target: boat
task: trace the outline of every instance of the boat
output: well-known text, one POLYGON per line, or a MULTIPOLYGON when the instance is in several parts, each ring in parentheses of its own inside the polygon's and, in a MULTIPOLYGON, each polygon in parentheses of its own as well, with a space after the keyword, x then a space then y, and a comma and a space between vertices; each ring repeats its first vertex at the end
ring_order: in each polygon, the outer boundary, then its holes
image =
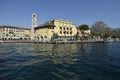
POLYGON ((114 40, 110 37, 106 38, 105 39, 104 37, 103 42, 113 42, 114 40))

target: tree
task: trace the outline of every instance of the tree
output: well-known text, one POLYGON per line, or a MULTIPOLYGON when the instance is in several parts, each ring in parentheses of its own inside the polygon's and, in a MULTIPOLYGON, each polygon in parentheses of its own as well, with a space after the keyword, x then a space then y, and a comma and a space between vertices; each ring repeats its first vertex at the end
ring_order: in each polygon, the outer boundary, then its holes
POLYGON ((112 28, 107 27, 107 23, 106 25, 103 21, 99 21, 97 22, 96 22, 92 25, 91 30, 91 32, 95 35, 97 35, 102 37, 107 35, 109 37, 110 35, 111 37, 113 33, 111 29, 112 28))
POLYGON ((53 33, 52 37, 53 39, 57 39, 58 38, 58 34, 57 33, 53 33))
POLYGON ((108 38, 110 36, 108 34, 104 34, 103 38, 108 38))
POLYGON ((89 30, 89 26, 86 24, 82 24, 84 25, 79 26, 80 30, 89 30))
POLYGON ((104 31, 104 35, 108 35, 108 37, 113 36, 113 32, 111 28, 107 27, 106 27, 104 31))
POLYGON ((120 38, 120 28, 117 28, 112 30, 113 33, 113 37, 116 38, 120 38))
POLYGON ((92 25, 91 30, 92 33, 97 35, 104 34, 104 31, 107 26, 103 21, 100 21, 96 22, 92 25))
POLYGON ((80 38, 89 38, 90 34, 88 33, 89 27, 87 24, 82 24, 84 25, 79 26, 79 28, 82 34, 82 37, 80 38))

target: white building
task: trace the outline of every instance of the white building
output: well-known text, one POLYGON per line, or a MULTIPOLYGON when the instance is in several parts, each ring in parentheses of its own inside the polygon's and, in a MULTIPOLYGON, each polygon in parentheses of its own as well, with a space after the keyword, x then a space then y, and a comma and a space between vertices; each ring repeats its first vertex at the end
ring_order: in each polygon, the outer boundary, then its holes
POLYGON ((0 26, 0 39, 4 40, 8 40, 19 39, 25 39, 26 37, 26 39, 30 38, 30 29, 17 27, 11 26, 0 26))

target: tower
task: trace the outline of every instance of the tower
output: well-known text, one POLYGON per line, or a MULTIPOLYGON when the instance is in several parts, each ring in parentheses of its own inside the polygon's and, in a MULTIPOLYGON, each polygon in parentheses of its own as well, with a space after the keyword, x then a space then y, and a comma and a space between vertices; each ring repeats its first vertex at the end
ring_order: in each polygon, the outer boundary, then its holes
POLYGON ((35 38, 35 32, 34 28, 37 27, 37 17, 35 13, 33 13, 32 16, 32 23, 31 36, 31 40, 34 40, 35 38))

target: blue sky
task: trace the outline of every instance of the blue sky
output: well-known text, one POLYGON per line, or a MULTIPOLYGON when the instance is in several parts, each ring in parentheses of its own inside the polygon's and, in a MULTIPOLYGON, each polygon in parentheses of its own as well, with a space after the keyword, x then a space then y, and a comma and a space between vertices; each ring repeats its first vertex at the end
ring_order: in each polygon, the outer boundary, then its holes
POLYGON ((38 21, 38 25, 42 24, 49 20, 57 19, 61 19, 73 22, 73 24, 79 25, 83 24, 87 24, 90 26, 96 22, 97 21, 103 21, 109 26, 107 27, 116 28, 120 27, 120 0, 0 0, 0 25, 10 25, 14 26, 29 27, 30 29, 31 25, 31 17, 32 13, 36 13, 37 15, 38 21))

